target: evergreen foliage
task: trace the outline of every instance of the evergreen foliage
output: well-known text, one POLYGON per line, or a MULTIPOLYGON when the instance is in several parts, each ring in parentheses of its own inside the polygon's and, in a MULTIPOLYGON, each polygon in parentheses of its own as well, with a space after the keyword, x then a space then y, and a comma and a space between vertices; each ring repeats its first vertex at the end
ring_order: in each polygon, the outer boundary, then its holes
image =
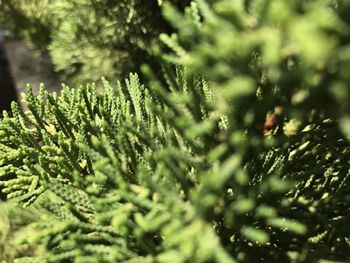
POLYGON ((135 73, 123 82, 112 85, 103 79, 103 91, 98 91, 94 84, 74 89, 64 86, 60 95, 47 93, 42 85, 40 95, 35 96, 29 86, 25 101, 29 110, 23 113, 14 102, 11 117, 7 113, 0 123, 0 175, 15 174, 15 179, 1 182, 10 198, 25 206, 40 205, 45 217, 33 226, 36 232, 25 241, 43 248, 41 255, 17 258, 15 262, 241 262, 296 262, 349 261, 350 230, 347 224, 350 218, 350 174, 349 57, 349 24, 350 1, 289 1, 197 0, 182 13, 168 3, 163 6, 164 14, 178 33, 171 35, 162 34, 157 52, 166 63, 163 69, 166 85, 157 79, 150 66, 143 66, 143 72, 150 82, 144 87, 135 73))
MULTIPOLYGON (((160 7, 164 1, 154 0, 145 1, 125 0, 120 1, 100 0, 33 0, 28 1, 18 0, 0 0, 0 21, 12 34, 21 36, 36 49, 44 53, 48 52, 52 59, 56 71, 60 73, 65 80, 75 84, 97 80, 102 76, 111 79, 116 79, 120 77, 126 77, 130 71, 138 71, 141 64, 145 62, 152 64, 155 70, 157 66, 152 50, 153 40, 162 32, 168 33, 172 31, 168 22, 162 17, 160 7)), ((188 4, 189 0, 166 0, 174 4, 181 10, 188 4)))
POLYGON ((36 232, 32 224, 38 222, 48 215, 36 207, 34 206, 25 209, 17 207, 11 202, 2 202, 0 205, 1 216, 0 217, 0 263, 6 263, 13 262, 14 259, 25 256, 37 256, 41 254, 42 248, 33 244, 29 244, 25 240, 36 232))

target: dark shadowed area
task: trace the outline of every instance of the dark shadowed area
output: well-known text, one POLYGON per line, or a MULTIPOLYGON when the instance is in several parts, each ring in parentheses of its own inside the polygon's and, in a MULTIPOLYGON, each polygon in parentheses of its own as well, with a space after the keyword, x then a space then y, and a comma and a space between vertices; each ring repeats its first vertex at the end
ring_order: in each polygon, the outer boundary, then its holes
MULTIPOLYGON (((1 111, 0 115, 1 117, 4 110, 9 111, 10 111, 11 107, 11 102, 13 101, 17 101, 17 94, 14 82, 11 73, 9 62, 6 51, 4 46, 3 41, 1 41, 0 46, 0 113, 1 111)), ((0 196, 1 200, 5 200, 6 198, 6 194, 2 192, 2 188, 0 186, 0 196)), ((14 176, 11 174, 7 174, 4 179, 7 180, 14 176)))
POLYGON ((17 101, 17 95, 14 82, 11 74, 9 61, 8 60, 4 45, 2 42, 0 45, 0 104, 1 116, 4 109, 5 110, 9 111, 10 110, 10 106, 12 101, 17 101))

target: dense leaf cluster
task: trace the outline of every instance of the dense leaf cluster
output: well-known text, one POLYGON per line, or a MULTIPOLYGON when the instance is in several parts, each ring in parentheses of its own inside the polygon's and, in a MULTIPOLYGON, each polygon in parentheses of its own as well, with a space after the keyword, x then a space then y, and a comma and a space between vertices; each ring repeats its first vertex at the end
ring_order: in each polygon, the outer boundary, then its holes
POLYGON ((104 79, 101 92, 93 85, 73 89, 64 87, 60 95, 47 93, 43 87, 36 97, 29 86, 25 100, 29 111, 23 112, 13 103, 12 114, 0 119, 0 176, 14 174, 16 178, 1 183, 10 197, 26 207, 37 203, 45 216, 32 225, 36 232, 23 241, 41 248, 39 256, 17 257, 16 262, 292 262, 349 261, 350 229, 346 226, 350 218, 350 175, 349 58, 350 23, 346 14, 350 12, 350 1, 292 1, 196 0, 182 13, 170 4, 163 4, 163 14, 178 32, 172 35, 161 34, 157 52, 164 63, 163 78, 160 82, 150 66, 141 68, 149 81, 144 87, 135 73, 123 82, 112 86, 104 79))
POLYGON ((99 0, 35 0, 31 1, 13 0, 0 0, 0 20, 3 26, 13 35, 22 37, 37 50, 50 55, 56 72, 61 73, 62 78, 71 83, 79 84, 98 80, 102 76, 115 80, 120 77, 124 78, 132 71, 138 71, 142 63, 152 64, 155 71, 158 66, 153 53, 153 41, 161 33, 168 33, 174 31, 161 14, 161 5, 165 2, 169 2, 177 6, 180 11, 188 4, 189 0, 182 1, 174 0, 161 1, 157 0, 144 1, 126 0, 121 1, 99 0))

